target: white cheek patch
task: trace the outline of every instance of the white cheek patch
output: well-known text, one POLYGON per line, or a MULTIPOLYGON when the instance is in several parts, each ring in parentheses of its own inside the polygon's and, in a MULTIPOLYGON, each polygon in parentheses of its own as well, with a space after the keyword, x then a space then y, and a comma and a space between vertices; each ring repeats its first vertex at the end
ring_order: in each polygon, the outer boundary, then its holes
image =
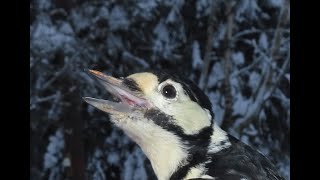
POLYGON ((187 102, 174 104, 177 111, 173 114, 173 116, 177 125, 179 126, 183 129, 184 133, 190 135, 199 133, 199 131, 206 127, 212 126, 211 125, 211 116, 209 112, 203 109, 196 103, 192 101, 187 102))
POLYGON ((156 105, 161 111, 168 115, 172 116, 174 120, 173 121, 177 126, 181 127, 185 134, 186 134, 190 135, 199 133, 199 131, 206 127, 212 126, 211 125, 211 116, 209 111, 203 109, 196 103, 190 100, 189 100, 182 102, 176 101, 178 102, 173 102, 171 103, 164 100, 158 100, 160 99, 155 97, 156 105))
POLYGON ((200 107, 197 103, 193 101, 185 94, 183 89, 181 85, 169 79, 158 86, 157 90, 154 90, 152 94, 151 92, 148 97, 153 104, 166 114, 172 116, 174 120, 175 125, 181 127, 185 134, 191 135, 199 133, 200 130, 211 125, 211 116, 209 111, 200 107), (161 92, 162 86, 167 84, 171 84, 175 87, 178 95, 176 99, 167 99, 162 96, 161 92))

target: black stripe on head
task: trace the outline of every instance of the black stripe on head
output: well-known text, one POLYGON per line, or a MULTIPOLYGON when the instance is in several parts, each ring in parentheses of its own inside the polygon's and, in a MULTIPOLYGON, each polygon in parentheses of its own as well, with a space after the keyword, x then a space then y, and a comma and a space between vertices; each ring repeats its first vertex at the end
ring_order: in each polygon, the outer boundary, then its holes
MULTIPOLYGON (((212 126, 205 127, 196 134, 190 135, 184 133, 182 128, 179 126, 175 124, 173 117, 166 114, 156 109, 150 109, 145 112, 144 117, 150 120, 151 120, 157 125, 161 127, 166 130, 175 134, 179 137, 185 142, 190 143, 193 145, 201 146, 202 145, 206 145, 203 143, 210 142, 210 137, 212 134, 213 130, 212 126)), ((195 120, 196 122, 196 117, 195 120)))
POLYGON ((197 103, 202 107, 205 108, 210 111, 213 120, 214 118, 214 114, 212 111, 212 106, 210 101, 208 97, 195 83, 190 80, 186 78, 182 75, 180 75, 175 72, 175 73, 167 71, 161 71, 157 72, 151 72, 158 76, 159 82, 160 83, 167 80, 168 79, 170 79, 176 82, 181 84, 185 92, 190 98, 193 101, 197 103))
POLYGON ((122 83, 132 91, 135 92, 141 92, 141 90, 138 85, 133 79, 129 78, 125 78, 122 83))

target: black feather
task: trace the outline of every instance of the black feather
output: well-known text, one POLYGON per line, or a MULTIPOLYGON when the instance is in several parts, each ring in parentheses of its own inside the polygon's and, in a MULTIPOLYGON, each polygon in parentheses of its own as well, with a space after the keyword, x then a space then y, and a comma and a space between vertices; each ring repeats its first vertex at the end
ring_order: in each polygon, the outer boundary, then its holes
POLYGON ((230 135, 229 134, 229 139, 231 143, 230 147, 222 150, 214 154, 211 154, 211 163, 206 165, 208 172, 207 174, 213 177, 219 177, 221 179, 231 179, 228 177, 234 177, 234 179, 245 178, 249 180, 284 180, 284 178, 279 175, 276 169, 270 161, 264 156, 247 145, 230 135))
POLYGON ((137 92, 141 92, 141 90, 138 85, 133 79, 129 78, 125 78, 122 83, 132 91, 137 92))

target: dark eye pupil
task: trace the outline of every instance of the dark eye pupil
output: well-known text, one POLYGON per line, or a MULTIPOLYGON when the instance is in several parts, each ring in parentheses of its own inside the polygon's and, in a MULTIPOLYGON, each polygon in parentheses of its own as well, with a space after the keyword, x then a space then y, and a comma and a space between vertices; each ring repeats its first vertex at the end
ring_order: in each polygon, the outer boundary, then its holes
POLYGON ((176 92, 175 88, 171 85, 167 85, 163 87, 162 92, 163 96, 167 97, 165 98, 169 98, 171 99, 176 97, 176 92))

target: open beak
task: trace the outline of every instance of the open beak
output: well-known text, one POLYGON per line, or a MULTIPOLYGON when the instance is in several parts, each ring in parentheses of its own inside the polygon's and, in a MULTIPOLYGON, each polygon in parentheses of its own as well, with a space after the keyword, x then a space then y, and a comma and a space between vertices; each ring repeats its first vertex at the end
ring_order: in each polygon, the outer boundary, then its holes
POLYGON ((121 79, 113 78, 115 77, 108 76, 98 71, 92 70, 88 70, 89 74, 95 77, 106 89, 109 92, 114 96, 121 100, 119 101, 121 102, 115 102, 107 100, 93 98, 91 97, 83 97, 84 100, 89 104, 105 112, 113 114, 125 113, 129 113, 133 111, 135 109, 144 108, 148 108, 149 105, 147 101, 143 98, 139 97, 133 92, 123 84, 121 79))

